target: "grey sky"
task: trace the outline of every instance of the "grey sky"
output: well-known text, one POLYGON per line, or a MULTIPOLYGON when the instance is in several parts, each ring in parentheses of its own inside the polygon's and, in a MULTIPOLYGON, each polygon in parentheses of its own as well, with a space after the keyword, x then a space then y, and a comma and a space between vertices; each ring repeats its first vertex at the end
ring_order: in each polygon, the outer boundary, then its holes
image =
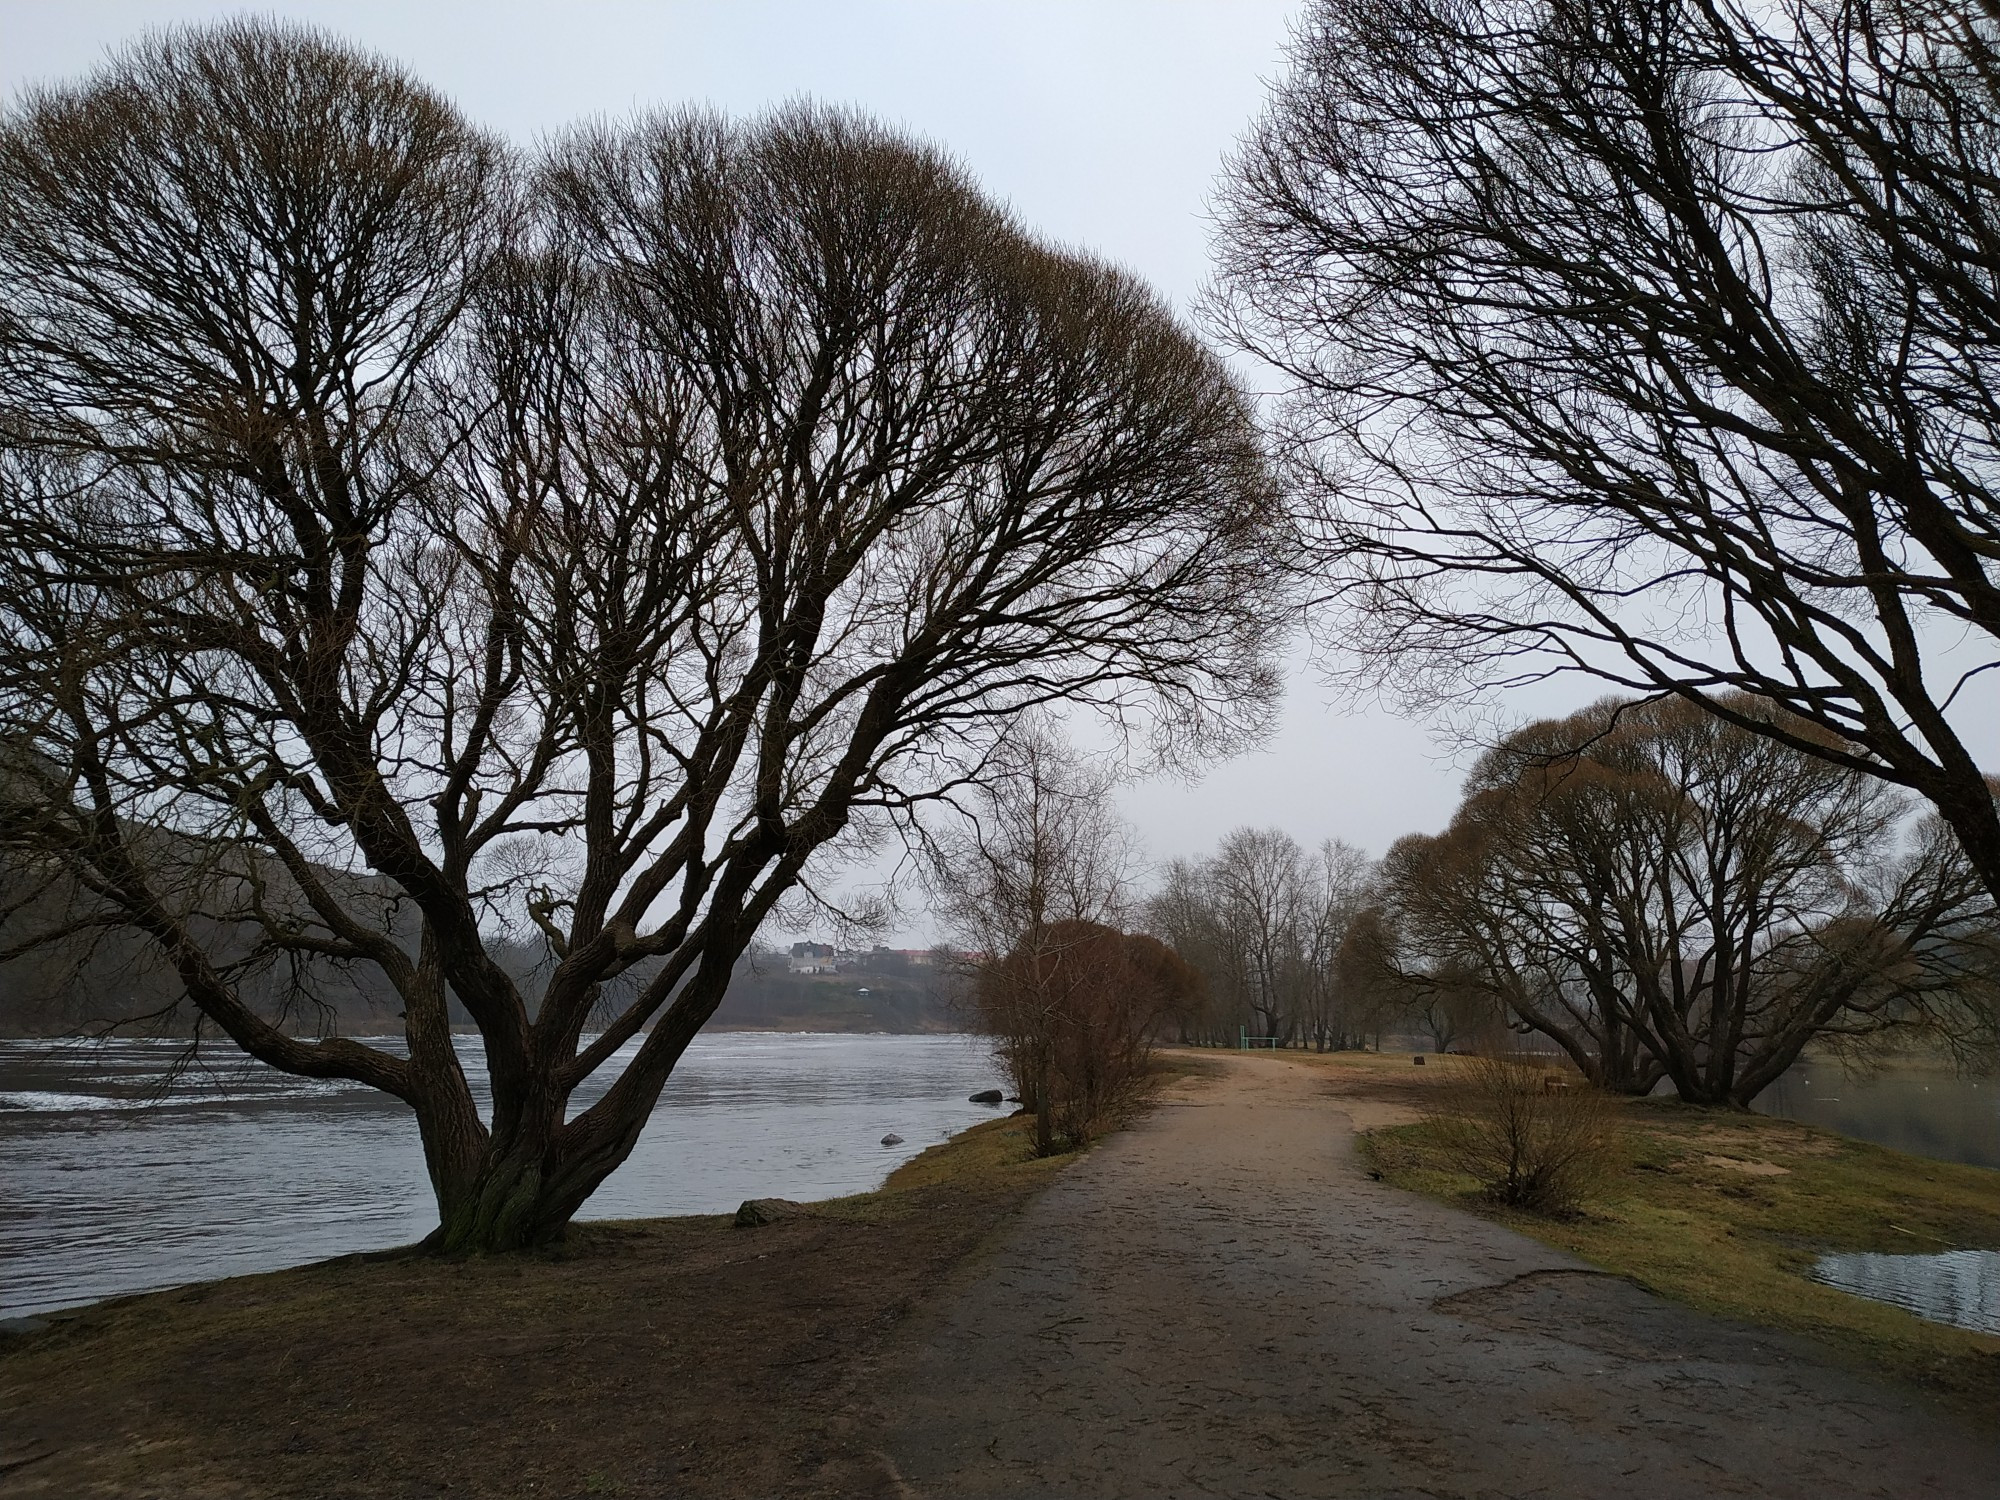
MULTIPOLYGON (((1207 274, 1205 207, 1223 156, 1260 108, 1267 82, 1278 70, 1294 0, 965 0, 654 3, 337 0, 243 5, 164 0, 0 0, 0 92, 86 73, 112 47, 152 26, 247 12, 304 18, 397 59, 457 100, 469 115, 524 142, 583 117, 701 100, 743 114, 800 94, 856 105, 947 147, 1036 231, 1129 265, 1185 308, 1207 274)), ((1237 824, 1281 825, 1307 845, 1335 836, 1379 852, 1400 833, 1441 826, 1455 801, 1458 777, 1421 727, 1380 712, 1340 714, 1301 663, 1280 731, 1268 749, 1216 768, 1194 787, 1163 781, 1130 788, 1124 802, 1154 859, 1203 852, 1237 824)), ((1581 684, 1561 695, 1566 703, 1597 696, 1581 684)))

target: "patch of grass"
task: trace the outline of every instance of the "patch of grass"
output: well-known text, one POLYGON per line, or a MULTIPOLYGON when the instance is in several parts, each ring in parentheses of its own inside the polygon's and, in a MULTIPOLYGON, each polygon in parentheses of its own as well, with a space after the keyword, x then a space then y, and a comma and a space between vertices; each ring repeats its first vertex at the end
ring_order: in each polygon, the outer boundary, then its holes
POLYGON ((972 1180, 990 1183, 1039 1184, 1073 1158, 1073 1152, 1039 1159, 1032 1155, 1033 1121, 1028 1115, 1013 1115, 981 1123, 925 1151, 892 1172, 878 1192, 834 1201, 859 1207, 893 1209, 896 1195, 921 1188, 959 1184, 972 1180))
POLYGON ((1223 1065, 1215 1055, 1215 1049, 1198 1049, 1181 1046, 1164 1046, 1153 1049, 1150 1067, 1151 1082, 1157 1086, 1192 1078, 1211 1078, 1223 1075, 1223 1065))
POLYGON ((1645 1100, 1620 1109, 1625 1161, 1575 1219, 1559 1221, 1493 1205, 1471 1178, 1453 1169, 1433 1126, 1422 1124, 1376 1130, 1361 1139, 1364 1152, 1386 1181, 1481 1213, 1676 1300, 1744 1322, 1813 1336, 1858 1365, 1922 1384, 1963 1405, 2000 1417, 2000 1339, 1955 1329, 1813 1282, 1807 1275, 1817 1255, 1832 1251, 1934 1252, 1949 1249, 2000 1249, 2000 1172, 1915 1157, 1788 1121, 1645 1100))

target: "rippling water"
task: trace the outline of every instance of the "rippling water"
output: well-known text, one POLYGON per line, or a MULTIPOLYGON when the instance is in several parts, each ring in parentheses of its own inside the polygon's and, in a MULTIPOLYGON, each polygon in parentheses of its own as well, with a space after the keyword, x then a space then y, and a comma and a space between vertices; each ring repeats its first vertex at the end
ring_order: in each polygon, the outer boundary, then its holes
MULTIPOLYGON (((357 1085, 296 1079, 241 1063, 185 1076, 163 1095, 157 1086, 176 1044, 124 1040, 104 1043, 0 1041, 0 1316, 17 1315, 203 1279, 255 1272, 418 1240, 437 1223, 413 1118, 401 1104, 357 1085)), ((992 1113, 966 1096, 1000 1082, 987 1040, 975 1037, 720 1033, 696 1039, 677 1069, 634 1154, 585 1205, 582 1219, 730 1212, 746 1197, 824 1198, 871 1189, 905 1159, 992 1113), (905 1138, 898 1148, 879 1144, 889 1132, 905 1138)), ((461 1048, 474 1089, 484 1099, 484 1066, 471 1043, 461 1048)), ((580 1090, 578 1109, 596 1096, 580 1090)))
POLYGON ((1820 1256, 1813 1269, 1814 1278, 1844 1291, 1895 1305, 1926 1319, 1989 1334, 2000 1334, 2000 1251, 1960 1250, 1934 1254, 1839 1253, 1820 1256))

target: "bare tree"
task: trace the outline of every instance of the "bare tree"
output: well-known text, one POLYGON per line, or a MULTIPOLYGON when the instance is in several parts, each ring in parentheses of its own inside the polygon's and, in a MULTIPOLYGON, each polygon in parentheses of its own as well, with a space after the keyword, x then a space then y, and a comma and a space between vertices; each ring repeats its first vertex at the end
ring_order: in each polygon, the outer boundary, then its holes
POLYGON ((1227 835, 1204 871, 1213 906, 1212 920, 1222 939, 1218 950, 1229 962, 1228 983, 1250 1016, 1257 1035, 1287 1043, 1296 1028, 1304 976, 1299 950, 1307 919, 1304 853, 1290 836, 1279 830, 1245 828, 1227 835))
POLYGON ((1300 970, 1300 1026, 1317 1052, 1359 1046, 1372 1021, 1363 997, 1349 992, 1338 956, 1348 933, 1372 893, 1374 866, 1362 851, 1339 840, 1328 839, 1304 861, 1297 959, 1300 970))
POLYGON ((495 1250, 549 1239, 626 1155, 757 926, 843 832, 891 827, 977 771, 1010 719, 1053 700, 1147 730, 1161 752, 1202 753, 1254 731, 1272 699, 1271 487, 1244 398, 1219 364, 1129 277, 1033 242, 942 156, 859 119, 801 105, 747 126, 692 112, 580 132, 516 163, 421 86, 312 32, 249 22, 152 37, 83 85, 30 95, 0 125, 0 474, 7 489, 0 634, 2 838, 13 857, 73 871, 100 922, 135 928, 159 947, 205 1024, 273 1067, 370 1083, 412 1106, 441 1211, 436 1247, 495 1250), (265 951, 374 967, 402 1000, 407 1056, 342 1038, 304 1039, 256 1012, 203 938, 212 921, 254 931, 265 951), (448 1032, 448 999, 476 1023, 493 1087, 490 1116, 476 1108, 448 1032), (547 963, 532 987, 495 962, 492 944, 509 928, 539 936, 547 963), (586 1108, 571 1101, 601 1071, 611 1080, 586 1108))
POLYGON ((1467 1009, 1511 1017, 1516 1026, 1554 1040, 1594 1085, 1615 1092, 1648 1094, 1665 1070, 1636 1029, 1620 920, 1646 921, 1656 894, 1670 883, 1669 863, 1679 828, 1666 826, 1657 802, 1673 793, 1658 775, 1639 774, 1592 757, 1564 756, 1565 736, 1602 733, 1606 712, 1522 729, 1482 761, 1468 781, 1467 798, 1449 828, 1437 836, 1410 835, 1393 846, 1383 863, 1381 928, 1366 955, 1404 995, 1406 1008, 1429 1032, 1466 1030, 1467 1009))
POLYGON ((1469 1041, 1489 1042, 1506 1029, 1506 1013, 1486 975, 1467 969, 1452 953, 1439 956, 1420 946, 1425 936, 1397 896, 1407 873, 1429 853, 1416 835, 1394 844, 1382 863, 1370 900, 1351 921, 1335 959, 1340 984, 1354 1013, 1378 1033, 1396 1026, 1428 1041, 1440 1056, 1469 1041))
POLYGON ((1111 764, 1087 760, 1051 726, 1030 716, 1018 721, 988 756, 979 779, 955 799, 959 817, 926 829, 922 874, 934 913, 965 947, 990 955, 1010 950, 1026 932, 1064 922, 1110 925, 1122 920, 1140 858, 1132 831, 1118 815, 1111 797, 1117 776, 1111 764))
POLYGON ((1187 1039, 1232 1041, 1242 1029, 1286 1044, 1303 1038, 1323 1050, 1360 1034, 1359 1017, 1351 1017, 1337 958, 1348 926, 1367 899, 1369 864, 1359 850, 1333 839, 1310 855, 1282 830, 1242 828, 1230 833, 1209 860, 1172 862, 1147 906, 1148 925, 1204 976, 1210 1014, 1187 1029, 1187 1039))
POLYGON ((1217 939, 1199 862, 1176 857, 1161 869, 1158 887, 1146 897, 1140 910, 1144 929, 1165 944, 1200 976, 1199 988, 1168 1019, 1179 1043, 1216 1045, 1236 1038, 1238 1021, 1230 998, 1217 994, 1214 983, 1222 971, 1213 948, 1217 939))
POLYGON ((1029 720, 997 747, 983 778, 960 799, 961 819, 928 832, 923 872, 934 912, 969 953, 966 976, 978 1023, 992 1035, 1020 1096, 1036 1114, 1036 1151, 1045 1156, 1090 1130, 1105 1104, 1106 1078, 1144 1046, 1144 1033, 1130 1034, 1129 994, 1112 995, 1121 981, 1124 958, 1115 941, 1138 857, 1131 834, 1112 806, 1113 771, 1107 764, 1090 765, 1049 726, 1029 720))
POLYGON ((1225 211, 1218 322, 1290 376, 1292 452, 1320 503, 1309 523, 1330 597, 1354 607, 1322 616, 1365 678, 1396 680, 1418 701, 1570 671, 1689 701, 1745 730, 1914 790, 1932 803, 2000 898, 2000 813, 1954 709, 2000 662, 2000 192, 2000 18, 1939 0, 1608 0, 1318 0, 1297 32, 1289 74, 1238 160, 1225 211), (1785 716, 1745 714, 1750 699, 1781 704, 1785 716))
MULTIPOLYGON (((1680 703, 1605 704, 1571 720, 1532 726, 1489 755, 1472 775, 1467 802, 1444 835, 1404 839, 1384 862, 1385 957, 1404 985, 1445 995, 1474 989, 1508 1012, 1516 1026, 1554 1039, 1596 1085, 1643 1094, 1663 1075, 1691 1102, 1746 1105, 1815 1041, 1865 1037, 1986 1007, 1990 985, 1976 961, 1995 931, 1992 905, 1962 852, 1933 818, 1896 852, 1905 806, 1880 781, 1680 703), (1584 738, 1594 746, 1586 755, 1562 757, 1557 748, 1584 738)), ((1775 711, 1735 702, 1736 715, 1775 711)))

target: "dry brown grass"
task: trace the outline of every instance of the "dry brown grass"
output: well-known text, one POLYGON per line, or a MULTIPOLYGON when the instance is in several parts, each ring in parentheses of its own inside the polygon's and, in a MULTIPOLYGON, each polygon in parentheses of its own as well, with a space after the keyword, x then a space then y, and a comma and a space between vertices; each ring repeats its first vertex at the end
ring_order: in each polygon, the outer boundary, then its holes
POLYGON ((1839 1250, 1923 1252, 1952 1248, 2000 1249, 2000 1172, 1904 1154, 1785 1120, 1658 1101, 1626 1101, 1614 1105, 1625 1142, 1623 1160, 1574 1217, 1558 1220, 1497 1205, 1454 1163, 1426 1123, 1382 1128, 1362 1138, 1366 1158, 1389 1182, 1499 1218, 1520 1231, 1674 1299, 1741 1322, 1810 1335, 1856 1366, 1913 1381, 2000 1423, 2000 1339, 1929 1322, 1894 1307, 1841 1292, 1809 1278, 1818 1255, 1839 1250))
POLYGON ((1659 1100, 1612 1100, 1624 1147, 1616 1168, 1576 1217, 1558 1219, 1506 1207, 1489 1199, 1478 1181, 1452 1164, 1424 1121, 1467 1059, 1431 1057, 1415 1068, 1409 1054, 1278 1054, 1322 1073, 1330 1098, 1356 1120, 1363 1159, 1391 1183, 1490 1217, 1668 1297, 1738 1322, 1805 1334, 1856 1367, 1911 1381, 2000 1424, 2000 1339, 1922 1320, 1898 1308, 1834 1290, 1808 1276, 1818 1254, 1844 1250, 1919 1252, 1956 1248, 2000 1249, 2000 1171, 1916 1157, 1787 1120, 1659 1100))
POLYGON ((99 1304, 36 1334, 0 1339, 0 1496, 358 1500, 408 1496, 866 1496, 894 1494, 874 1455, 871 1366, 884 1335, 1063 1164, 1032 1158, 1024 1119, 984 1123, 906 1164, 881 1191, 815 1206, 809 1215, 745 1231, 721 1216, 584 1224, 550 1253, 457 1260, 355 1257, 99 1304))

